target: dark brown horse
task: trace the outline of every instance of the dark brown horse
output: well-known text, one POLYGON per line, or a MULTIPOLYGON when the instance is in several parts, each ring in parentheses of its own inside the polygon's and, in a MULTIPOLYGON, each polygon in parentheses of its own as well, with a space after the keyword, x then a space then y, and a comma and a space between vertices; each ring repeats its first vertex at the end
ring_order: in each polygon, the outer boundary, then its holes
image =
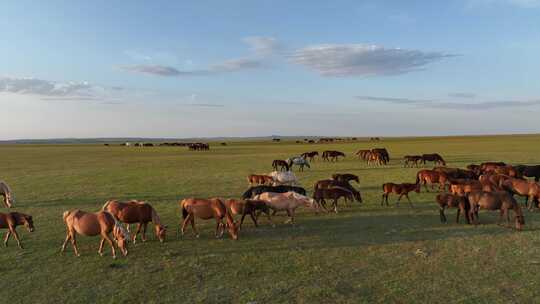
POLYGON ((337 173, 332 175, 332 179, 344 182, 356 181, 356 183, 359 183, 359 177, 356 175, 347 173, 341 174, 337 173))
POLYGON ((471 207, 469 211, 469 216, 472 222, 476 225, 478 224, 478 213, 479 209, 494 210, 500 210, 499 224, 501 223, 504 216, 506 215, 507 223, 508 225, 510 221, 509 210, 513 210, 515 215, 514 218, 516 229, 521 230, 525 223, 523 214, 521 208, 515 199, 508 193, 504 191, 498 192, 474 192, 468 195, 468 199, 471 207))
POLYGON ((16 227, 20 225, 24 225, 30 233, 34 231, 33 219, 31 215, 27 215, 22 213, 14 212, 8 213, 0 213, 0 229, 8 229, 8 230, 4 239, 4 244, 7 248, 8 244, 8 240, 12 234, 15 239, 20 249, 24 249, 20 241, 18 233, 16 231, 16 227))
POLYGON ((180 208, 182 211, 183 221, 181 224, 181 232, 184 236, 186 225, 190 222, 197 238, 199 237, 199 233, 195 226, 195 217, 206 220, 212 219, 216 219, 216 229, 215 234, 216 238, 222 238, 226 226, 232 239, 237 240, 238 238, 238 227, 228 209, 222 201, 219 198, 205 199, 188 198, 179 202, 180 208), (222 223, 224 218, 226 219, 226 224, 222 223))
POLYGON ((422 156, 418 155, 405 155, 404 158, 404 167, 412 167, 413 165, 418 168, 419 162, 423 161, 422 160, 422 156))
POLYGON ((287 161, 283 160, 275 160, 272 162, 272 166, 275 171, 278 171, 278 167, 279 169, 279 171, 290 171, 288 170, 290 169, 288 164, 287 161))
POLYGON ((446 165, 446 163, 442 157, 442 156, 437 153, 432 153, 430 154, 422 154, 422 161, 424 165, 425 165, 427 161, 429 161, 433 162, 437 165, 447 166, 446 165))
POLYGON ((324 151, 322 154, 322 159, 325 161, 338 161, 339 159, 339 157, 345 157, 345 155, 344 153, 339 151, 334 151, 330 150, 328 151, 324 151))
POLYGON ((528 177, 533 177, 536 182, 540 181, 540 165, 518 165, 513 167, 517 170, 521 176, 528 177))
POLYGON ((243 200, 229 199, 224 201, 224 203, 233 215, 241 215, 241 220, 239 226, 239 230, 241 230, 245 216, 249 214, 255 226, 258 227, 258 223, 257 221, 258 217, 257 212, 262 212, 266 214, 268 218, 269 223, 274 227, 275 226, 271 220, 270 209, 263 200, 257 200, 249 199, 243 200))
POLYGON ((404 196, 406 197, 411 207, 413 207, 412 203, 407 193, 414 191, 419 194, 420 190, 420 184, 404 183, 399 184, 391 183, 386 183, 382 185, 383 191, 381 202, 382 207, 384 200, 388 207, 388 200, 389 194, 393 193, 399 195, 396 205, 400 206, 399 205, 400 200, 404 196))
POLYGON ((301 154, 301 158, 302 157, 305 159, 309 159, 309 161, 313 161, 315 157, 319 155, 320 154, 316 151, 312 151, 310 152, 306 152, 301 154))
POLYGON ((480 164, 480 169, 483 173, 491 171, 493 171, 495 168, 507 166, 506 165, 504 162, 485 162, 480 164))
POLYGON ((160 218, 154 208, 149 203, 134 200, 125 202, 114 200, 108 200, 102 208, 103 211, 107 211, 113 215, 118 220, 128 225, 128 233, 130 224, 137 224, 137 230, 132 236, 133 243, 135 243, 137 236, 141 231, 142 227, 142 241, 146 242, 146 233, 148 222, 154 222, 154 231, 156 236, 160 242, 165 242, 167 227, 161 223, 160 218))
POLYGON ((332 200, 332 205, 335 213, 338 213, 337 207, 337 203, 340 198, 345 198, 345 201, 353 201, 353 194, 350 190, 340 187, 333 187, 335 188, 318 189, 314 191, 313 197, 316 203, 324 208, 324 210, 328 212, 328 210, 326 207, 326 199, 332 200))
POLYGON ((470 224, 470 219, 469 215, 470 205, 467 199, 463 196, 445 193, 441 193, 436 196, 436 202, 438 203, 440 210, 440 218, 441 222, 446 223, 447 219, 444 212, 446 208, 457 208, 456 223, 459 223, 459 218, 461 213, 465 217, 468 224, 470 224))
POLYGON ((427 186, 429 183, 432 187, 433 190, 435 184, 439 184, 439 187, 440 191, 444 191, 446 188, 446 184, 448 180, 447 176, 444 172, 440 172, 432 170, 420 170, 417 174, 416 184, 423 184, 427 192, 428 191, 429 193, 427 186))
POLYGON ((314 191, 316 191, 319 189, 324 189, 340 187, 348 190, 352 193, 355 199, 360 203, 362 202, 362 198, 360 192, 347 182, 330 179, 326 179, 328 180, 323 180, 317 181, 314 187, 314 191))
POLYGON ((444 172, 450 180, 451 179, 476 179, 479 177, 478 176, 474 171, 470 170, 466 170, 458 168, 440 167, 436 167, 432 169, 435 171, 444 172))

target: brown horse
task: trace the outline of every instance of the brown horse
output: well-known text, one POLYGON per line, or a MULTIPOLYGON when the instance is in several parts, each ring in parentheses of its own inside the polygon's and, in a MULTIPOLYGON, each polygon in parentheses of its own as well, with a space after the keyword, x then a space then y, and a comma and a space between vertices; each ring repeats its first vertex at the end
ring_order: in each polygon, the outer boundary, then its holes
POLYGON ((224 203, 233 215, 241 215, 241 220, 239 226, 239 230, 241 230, 245 216, 249 214, 255 226, 258 227, 257 217, 257 211, 262 212, 266 214, 270 223, 273 227, 275 226, 272 221, 269 208, 264 201, 248 199, 244 200, 228 199, 224 203))
POLYGON ((510 223, 509 210, 513 210, 515 215, 514 217, 516 230, 521 230, 523 225, 525 224, 524 217, 521 208, 517 202, 509 193, 502 191, 498 192, 475 192, 468 195, 468 199, 471 207, 469 211, 469 216, 472 222, 476 225, 478 224, 478 209, 495 210, 500 210, 499 225, 506 214, 507 224, 510 223))
POLYGON ((434 171, 443 172, 446 174, 449 179, 476 179, 479 177, 478 176, 474 171, 470 170, 466 170, 458 168, 440 167, 434 167, 433 169, 434 171))
POLYGON ((306 152, 301 154, 301 157, 305 159, 309 159, 309 161, 314 161, 312 160, 316 159, 314 158, 320 154, 316 151, 312 151, 310 152, 306 152))
POLYGON ((412 167, 414 164, 415 168, 419 166, 419 162, 422 161, 422 156, 418 155, 405 155, 404 158, 404 167, 412 167))
POLYGON ((228 232, 232 239, 237 240, 238 238, 238 227, 228 209, 220 198, 204 199, 188 198, 178 202, 182 211, 183 221, 181 224, 181 232, 183 237, 187 224, 190 223, 197 238, 199 237, 199 233, 195 226, 195 217, 205 220, 214 219, 216 220, 216 229, 215 234, 216 238, 221 238, 224 233, 225 227, 227 227, 228 232), (226 224, 222 223, 225 217, 226 224))
POLYGON ((496 174, 506 175, 512 177, 521 178, 522 176, 518 170, 517 170, 513 167, 509 165, 505 166, 502 166, 496 167, 491 171, 484 171, 487 172, 492 172, 496 174))
POLYGON ((399 195, 398 199, 396 203, 399 207, 399 202, 404 195, 407 199, 411 207, 414 207, 408 195, 409 192, 414 191, 419 194, 420 190, 420 184, 403 183, 401 184, 390 183, 386 183, 382 185, 383 191, 381 202, 382 207, 384 200, 388 207, 388 198, 389 194, 394 193, 399 195))
POLYGON ((420 170, 417 174, 416 184, 423 184, 427 192, 428 191, 427 184, 431 185, 433 190, 435 184, 439 184, 440 191, 444 191, 446 188, 446 184, 448 180, 447 176, 444 172, 440 172, 432 170, 420 170))
POLYGON ((427 160, 435 163, 437 165, 447 166, 446 165, 446 163, 442 157, 442 156, 437 153, 434 153, 430 154, 422 154, 422 161, 425 166, 427 160))
POLYGON ((364 160, 367 161, 367 155, 372 151, 370 150, 358 150, 355 154, 364 160))
POLYGON ((64 252, 68 241, 71 241, 76 256, 80 256, 77 246, 76 239, 76 235, 79 234, 87 236, 94 236, 101 235, 101 240, 98 252, 103 257, 103 250, 104 242, 107 241, 111 247, 113 258, 116 258, 116 253, 115 246, 110 236, 111 231, 119 248, 124 256, 127 256, 128 252, 127 245, 129 238, 129 234, 118 220, 110 213, 106 211, 102 211, 95 213, 91 213, 78 210, 72 210, 63 212, 63 219, 67 229, 67 235, 60 252, 64 252))
POLYGON ((329 211, 326 207, 326 199, 330 199, 333 200, 332 205, 335 213, 338 213, 337 207, 337 203, 340 198, 345 198, 345 201, 353 201, 353 194, 350 190, 340 187, 333 187, 335 188, 318 189, 314 191, 313 197, 318 206, 322 206, 327 213, 329 211))
POLYGON ((521 176, 529 177, 533 177, 536 182, 540 182, 540 165, 518 165, 513 167, 518 171, 521 176))
POLYGON ((337 151, 327 150, 329 151, 324 151, 322 154, 322 159, 325 161, 332 161, 332 162, 340 160, 339 159, 339 157, 345 157, 345 155, 343 152, 337 151))
POLYGON ((489 184, 493 186, 493 187, 497 189, 502 189, 500 188, 501 186, 503 181, 510 178, 509 176, 500 174, 488 173, 487 174, 483 174, 479 176, 478 180, 484 185, 489 184))
POLYGON ((158 238, 160 242, 164 242, 166 237, 166 231, 167 227, 161 224, 160 218, 154 208, 149 203, 134 200, 127 202, 122 202, 114 200, 108 200, 102 208, 103 211, 107 211, 120 221, 127 224, 128 230, 129 232, 129 224, 137 223, 137 229, 132 238, 133 243, 135 243, 137 237, 142 227, 142 241, 146 242, 146 230, 149 222, 153 222, 156 237, 158 238))
POLYGON ((21 243, 18 235, 16 231, 16 227, 20 225, 24 225, 30 233, 34 231, 33 219, 32 216, 21 213, 15 212, 11 212, 9 213, 0 213, 0 229, 9 229, 4 239, 4 244, 7 248, 8 244, 8 241, 11 235, 13 235, 18 244, 19 248, 24 249, 21 243))
POLYGON ((273 183, 273 179, 271 176, 265 175, 259 175, 251 174, 247 176, 248 184, 249 182, 250 186, 257 185, 272 185, 273 183))
POLYGON ((470 219, 469 214, 470 206, 468 200, 463 196, 445 193, 441 193, 436 196, 436 202, 438 203, 440 210, 440 218, 441 222, 446 223, 447 219, 444 212, 446 208, 457 208, 456 223, 459 223, 459 218, 461 213, 465 217, 468 224, 470 224, 470 219))
POLYGON ((332 175, 332 179, 335 180, 345 182, 356 181, 354 182, 359 183, 359 177, 356 175, 347 173, 341 174, 337 173, 332 175))
POLYGON ((495 168, 507 166, 506 165, 504 162, 485 162, 480 164, 480 171, 484 173, 486 172, 493 171, 494 171, 495 168))
POLYGON ((525 204, 530 211, 534 208, 533 204, 535 201, 540 202, 540 184, 533 181, 524 180, 516 178, 509 178, 502 181, 500 185, 505 190, 513 194, 516 194, 520 196, 525 196, 526 198, 525 204))
POLYGON ((289 169, 290 169, 288 164, 287 161, 283 160, 275 160, 272 162, 272 166, 274 170, 274 171, 278 171, 278 167, 279 167, 279 171, 289 171, 289 169))
POLYGON ((452 180, 450 186, 450 192, 455 195, 459 195, 462 196, 467 194, 471 192, 482 191, 484 187, 483 186, 481 182, 476 180, 452 180))
POLYGON ((362 198, 360 192, 358 191, 351 185, 348 182, 330 179, 326 179, 328 180, 321 180, 317 181, 314 187, 314 191, 318 190, 319 189, 325 189, 339 187, 344 188, 350 191, 353 195, 356 200, 360 203, 362 202, 362 198))

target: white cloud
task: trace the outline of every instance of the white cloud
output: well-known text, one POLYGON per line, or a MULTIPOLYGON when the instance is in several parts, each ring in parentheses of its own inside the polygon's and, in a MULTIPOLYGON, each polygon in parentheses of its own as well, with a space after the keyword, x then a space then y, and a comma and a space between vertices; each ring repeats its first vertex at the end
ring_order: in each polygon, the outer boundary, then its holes
POLYGON ((511 5, 523 8, 535 8, 540 7, 540 0, 468 0, 467 6, 470 8, 473 7, 483 6, 490 5, 511 5))
POLYGON ((252 50, 258 55, 267 56, 272 54, 279 50, 281 47, 279 43, 276 38, 271 37, 254 36, 250 37, 247 37, 243 39, 244 42, 250 45, 252 50))
POLYGON ((59 82, 30 78, 0 77, 0 93, 11 93, 33 95, 67 97, 88 97, 92 96, 94 92, 102 89, 98 87, 91 85, 87 82, 59 82))
POLYGON ((338 77, 349 76, 369 76, 394 75, 406 73, 421 69, 428 64, 449 57, 456 56, 439 52, 425 52, 417 50, 411 50, 396 48, 387 48, 375 45, 355 44, 324 44, 307 47, 294 51, 289 58, 292 63, 302 65, 314 70, 324 76, 334 76, 338 77))

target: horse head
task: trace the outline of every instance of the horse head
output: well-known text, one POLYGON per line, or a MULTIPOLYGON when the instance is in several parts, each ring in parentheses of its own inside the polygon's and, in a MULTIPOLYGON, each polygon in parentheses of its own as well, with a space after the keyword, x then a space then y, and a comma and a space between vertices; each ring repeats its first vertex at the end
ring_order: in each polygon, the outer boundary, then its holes
POLYGON ((33 232, 34 231, 34 227, 33 218, 31 215, 22 215, 22 217, 24 220, 24 224, 27 229, 29 232, 33 232))
POLYGON ((156 225, 155 226, 155 234, 156 236, 162 244, 165 241, 166 237, 167 226, 166 225, 158 224, 156 225))
POLYGON ((233 240, 238 240, 239 225, 234 221, 230 222, 232 223, 227 222, 226 226, 229 233, 229 234, 233 240))
POLYGON ((128 248, 129 234, 121 224, 117 222, 114 227, 113 230, 113 235, 118 247, 121 251, 124 256, 128 256, 128 248))

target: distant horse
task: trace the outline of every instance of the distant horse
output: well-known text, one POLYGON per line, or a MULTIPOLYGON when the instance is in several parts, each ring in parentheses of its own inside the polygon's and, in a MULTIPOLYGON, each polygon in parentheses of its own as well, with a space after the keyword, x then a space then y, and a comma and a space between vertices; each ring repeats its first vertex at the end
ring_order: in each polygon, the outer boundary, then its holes
POLYGON ((306 152, 301 154, 301 158, 302 157, 307 160, 309 159, 309 161, 313 162, 316 156, 319 156, 319 153, 317 151, 313 151, 311 152, 306 152))
POLYGON ((309 163, 305 158, 301 157, 291 157, 293 158, 289 158, 286 160, 288 164, 290 169, 292 170, 294 165, 300 166, 299 171, 304 171, 304 166, 310 168, 310 164, 309 163))
POLYGON ((4 244, 7 248, 8 244, 8 241, 11 235, 13 235, 18 244, 19 248, 24 249, 20 241, 19 236, 16 231, 16 227, 19 225, 24 225, 29 232, 33 232, 34 228, 32 216, 21 213, 15 212, 8 213, 0 213, 0 229, 9 229, 4 239, 4 244))
POLYGON ((446 223, 447 219, 444 212, 446 208, 457 208, 456 223, 459 223, 459 218, 461 213, 465 217, 468 224, 470 224, 470 219, 469 215, 470 205, 467 199, 463 196, 445 193, 441 193, 436 196, 436 201, 439 206, 440 210, 440 218, 441 222, 446 223))
POLYGON ((349 190, 353 195, 356 200, 360 203, 362 202, 362 198, 360 192, 358 191, 351 185, 348 182, 330 179, 326 179, 328 180, 320 180, 315 183, 314 188, 314 192, 318 190, 319 189, 326 189, 339 187, 342 188, 349 190))
POLYGON ((416 167, 418 167, 419 162, 422 161, 422 156, 418 155, 407 155, 405 156, 404 157, 404 167, 412 167, 413 165, 416 167))
POLYGON ((288 161, 282 160, 275 160, 272 162, 272 166, 274 170, 274 171, 278 171, 278 167, 280 171, 289 171, 289 166, 287 162, 288 161))
POLYGON ((381 202, 381 207, 384 201, 386 202, 386 206, 388 206, 388 198, 389 194, 394 193, 399 195, 398 199, 396 203, 399 207, 399 202, 404 195, 407 199, 411 207, 413 207, 412 203, 409 198, 408 193, 414 191, 419 194, 420 190, 420 184, 403 183, 399 184, 391 183, 386 183, 382 185, 383 191, 381 202))
POLYGON ((322 155, 322 159, 325 161, 338 161, 339 159, 339 157, 345 157, 345 154, 342 152, 338 151, 334 151, 328 150, 330 151, 324 151, 322 155))
POLYGON ((265 201, 268 207, 275 211, 286 210, 289 218, 286 223, 294 224, 295 211, 298 207, 303 206, 311 208, 315 208, 315 203, 314 199, 299 194, 295 192, 275 193, 268 192, 256 196, 255 199, 265 201))
POLYGON ((439 186, 440 191, 442 191, 446 189, 446 184, 448 180, 447 176, 444 172, 440 172, 432 170, 421 170, 417 172, 416 184, 423 184, 427 192, 428 191, 427 184, 431 185, 433 190, 435 184, 439 184, 440 188, 439 186))
POLYGON ((94 236, 101 235, 101 240, 98 252, 103 257, 103 250, 104 242, 107 241, 111 247, 113 258, 116 258, 116 252, 114 243, 110 236, 111 231, 119 248, 124 256, 127 256, 128 252, 127 245, 129 238, 129 234, 118 220, 110 213, 106 211, 102 211, 95 213, 91 213, 78 210, 72 210, 63 212, 63 219, 67 229, 67 235, 60 252, 64 252, 68 241, 71 241, 76 256, 80 256, 76 242, 76 235, 79 234, 87 236, 94 236))
POLYGON ((153 222, 155 234, 160 242, 165 242, 167 226, 161 224, 161 221, 155 209, 148 203, 134 200, 128 202, 124 202, 113 200, 108 200, 102 208, 103 211, 107 211, 120 221, 127 224, 128 230, 129 232, 129 224, 133 224, 137 223, 137 229, 132 238, 133 243, 135 243, 137 236, 142 229, 142 241, 146 242, 146 230, 149 222, 153 222))
POLYGON ((508 178, 501 181, 500 186, 505 190, 512 194, 516 194, 520 196, 525 196, 526 198, 525 204, 526 204, 528 209, 531 210, 534 208, 533 204, 535 201, 540 202, 540 184, 533 181, 524 180, 516 178, 508 178))
POLYGON ((272 221, 269 208, 264 201, 258 200, 254 200, 250 199, 244 200, 228 199, 224 201, 224 203, 233 215, 241 215, 241 220, 239 226, 239 230, 241 230, 245 216, 249 214, 255 226, 258 227, 257 216, 256 212, 259 211, 264 213, 267 215, 269 223, 273 226, 275 226, 272 221))
POLYGON ((242 199, 247 200, 245 199, 250 199, 254 197, 259 194, 265 193, 266 192, 283 193, 291 191, 294 192, 298 193, 302 195, 306 195, 306 191, 304 188, 295 186, 284 185, 281 185, 277 186, 259 186, 251 187, 247 190, 246 190, 242 196, 242 199))
POLYGON ((368 161, 367 160, 367 155, 372 151, 370 150, 358 150, 355 154, 364 160, 368 161))
POLYGON ((422 161, 424 165, 425 165, 427 161, 429 161, 433 162, 437 165, 447 166, 446 165, 446 163, 442 157, 442 156, 436 153, 431 153, 433 154, 422 154, 422 161))
POLYGON ((294 173, 291 171, 282 172, 276 171, 274 171, 268 174, 268 175, 272 177, 274 181, 274 186, 281 185, 296 185, 298 184, 298 180, 294 173))
POLYGON ((474 192, 468 195, 468 199, 471 207, 469 211, 469 216, 472 222, 476 225, 478 224, 478 218, 477 214, 479 209, 494 210, 500 210, 499 225, 506 214, 507 224, 510 223, 509 210, 513 210, 515 215, 514 218, 516 230, 521 230, 525 223, 523 214, 521 208, 515 199, 507 192, 502 191, 500 192, 474 192))
POLYGON ((337 173, 332 175, 332 179, 345 182, 356 181, 356 183, 359 183, 359 177, 356 175, 347 173, 341 174, 337 173))
POLYGON ((4 204, 7 208, 11 208, 15 202, 14 196, 12 191, 8 184, 3 181, 0 181, 0 195, 2 195, 4 204))
POLYGON ((440 167, 436 167, 432 170, 440 172, 444 172, 450 180, 453 179, 476 179, 479 177, 478 176, 474 171, 470 170, 466 170, 458 168, 440 167))
POLYGON ((270 185, 273 183, 273 179, 271 176, 265 175, 259 175, 249 174, 247 178, 249 184, 252 185, 270 185))
POLYGON ((377 155, 381 160, 384 165, 388 164, 390 160, 390 157, 388 152, 386 148, 375 148, 371 150, 371 152, 377 155))
POLYGON ((513 167, 517 170, 521 176, 529 177, 533 177, 536 182, 540 182, 540 165, 517 165, 513 167))
POLYGON ((324 210, 328 212, 328 210, 326 207, 326 199, 330 199, 333 201, 332 204, 335 213, 338 213, 337 207, 337 203, 340 198, 345 198, 345 201, 353 201, 353 193, 349 190, 344 188, 338 187, 332 188, 320 188, 314 191, 313 197, 316 203, 324 208, 324 210))
POLYGON ((197 238, 199 237, 199 233, 195 226, 195 217, 205 220, 214 219, 216 220, 216 229, 215 234, 216 238, 222 238, 226 226, 228 232, 233 240, 238 240, 238 227, 228 209, 221 199, 216 198, 208 199, 187 198, 179 202, 180 208, 182 211, 183 220, 181 224, 181 232, 184 236, 186 225, 190 223, 197 238), (224 218, 226 220, 226 224, 222 223, 224 218))

